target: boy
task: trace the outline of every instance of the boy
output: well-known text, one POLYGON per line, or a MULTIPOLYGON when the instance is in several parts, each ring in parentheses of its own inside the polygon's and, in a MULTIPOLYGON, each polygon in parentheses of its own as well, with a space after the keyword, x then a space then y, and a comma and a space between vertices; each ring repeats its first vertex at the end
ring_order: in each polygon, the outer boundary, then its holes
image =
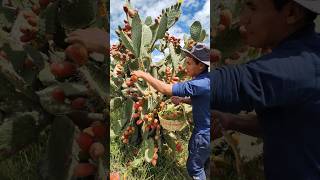
POLYGON ((133 74, 145 80, 158 91, 166 95, 180 96, 178 97, 173 97, 172 100, 175 104, 182 102, 191 104, 193 109, 193 114, 194 128, 188 146, 189 154, 187 162, 187 169, 189 174, 193 179, 202 180, 206 179, 204 168, 204 164, 210 155, 210 110, 209 106, 210 82, 208 75, 208 69, 210 61, 210 50, 202 44, 198 44, 193 47, 191 51, 182 49, 186 54, 186 66, 187 74, 193 78, 192 80, 174 84, 175 85, 168 84, 153 77, 149 74, 142 71, 134 71, 133 74), (186 96, 190 96, 190 99, 184 98, 186 96))

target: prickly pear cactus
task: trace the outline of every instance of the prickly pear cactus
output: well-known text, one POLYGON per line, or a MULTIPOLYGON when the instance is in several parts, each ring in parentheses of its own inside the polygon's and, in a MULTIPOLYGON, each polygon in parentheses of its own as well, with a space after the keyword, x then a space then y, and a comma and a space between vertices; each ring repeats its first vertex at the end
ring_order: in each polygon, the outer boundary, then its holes
POLYGON ((82 177, 92 177, 96 179, 102 179, 106 177, 107 171, 106 164, 107 124, 108 109, 107 105, 109 101, 108 95, 109 91, 107 80, 109 69, 108 57, 104 54, 90 53, 82 44, 67 44, 63 41, 67 33, 75 29, 89 27, 108 28, 105 8, 110 1, 66 0, 57 0, 21 1, 13 0, 11 1, 1 1, 0 22, 0 80, 2 85, 0 92, 0 160, 5 159, 37 140, 44 127, 50 129, 50 134, 47 146, 47 151, 43 158, 43 166, 39 170, 43 179, 72 179, 82 177))
MULTIPOLYGON (((123 115, 121 120, 115 119, 110 120, 116 125, 111 125, 111 129, 115 134, 123 143, 125 147, 131 145, 138 147, 140 149, 132 165, 138 167, 143 161, 151 163, 156 166, 159 153, 163 152, 163 146, 169 147, 173 153, 181 152, 181 144, 176 136, 174 132, 169 132, 161 126, 161 119, 158 114, 163 108, 169 97, 163 95, 155 90, 144 81, 129 75, 133 70, 142 70, 148 72, 153 76, 161 80, 171 84, 187 80, 188 78, 185 71, 184 56, 181 52, 181 44, 180 40, 167 32, 178 20, 181 14, 181 4, 177 3, 163 10, 161 14, 154 20, 149 16, 142 20, 137 10, 133 8, 128 1, 123 7, 127 17, 124 21, 124 27, 119 26, 116 32, 119 38, 119 44, 113 44, 110 50, 111 58, 111 75, 110 79, 111 91, 111 98, 110 107, 111 111, 122 109, 123 115), (152 59, 152 54, 155 50, 164 54, 164 58, 156 63, 152 59)), ((191 49, 197 42, 202 42, 208 36, 199 21, 195 21, 190 28, 190 36, 185 35, 183 48, 191 49)), ((190 118, 190 108, 186 108, 184 112, 189 115, 183 119, 190 118)))
POLYGON ((211 63, 213 64, 212 68, 223 65, 244 63, 259 56, 262 50, 250 47, 246 45, 241 41, 241 37, 243 34, 243 27, 240 26, 239 21, 240 12, 241 8, 244 4, 244 2, 240 0, 236 1, 216 2, 212 3, 212 8, 217 9, 214 13, 211 24, 212 24, 212 27, 210 35, 211 37, 211 46, 213 50, 211 55, 211 63))
POLYGON ((87 26, 95 20, 96 14, 98 8, 97 5, 97 1, 87 0, 61 0, 60 4, 59 13, 59 19, 61 20, 61 24, 67 28, 68 28, 72 29, 81 27, 83 28, 87 26))

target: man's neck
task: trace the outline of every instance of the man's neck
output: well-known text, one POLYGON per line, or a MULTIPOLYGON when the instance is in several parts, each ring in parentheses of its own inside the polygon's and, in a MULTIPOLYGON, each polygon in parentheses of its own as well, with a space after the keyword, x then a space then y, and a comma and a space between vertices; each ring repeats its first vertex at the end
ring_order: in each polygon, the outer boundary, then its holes
POLYGON ((272 49, 279 46, 280 44, 296 34, 300 32, 307 27, 310 26, 310 23, 302 22, 300 23, 298 23, 287 28, 287 31, 283 31, 282 36, 279 36, 278 41, 276 41, 272 44, 268 46, 265 47, 272 49))

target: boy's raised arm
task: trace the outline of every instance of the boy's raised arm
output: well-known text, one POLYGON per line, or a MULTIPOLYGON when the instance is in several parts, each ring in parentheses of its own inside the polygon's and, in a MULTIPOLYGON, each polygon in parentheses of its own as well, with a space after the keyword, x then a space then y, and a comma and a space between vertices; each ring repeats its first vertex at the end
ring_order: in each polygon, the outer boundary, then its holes
POLYGON ((136 75, 139 78, 141 78, 148 82, 152 87, 163 94, 171 96, 172 94, 172 85, 164 82, 155 78, 148 73, 144 72, 140 70, 132 72, 132 75, 136 75))

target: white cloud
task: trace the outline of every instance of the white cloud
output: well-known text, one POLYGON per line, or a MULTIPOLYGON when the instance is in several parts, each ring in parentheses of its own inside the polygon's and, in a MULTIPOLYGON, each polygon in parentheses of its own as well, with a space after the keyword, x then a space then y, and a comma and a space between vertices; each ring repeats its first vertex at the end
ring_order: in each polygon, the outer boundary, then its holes
POLYGON ((123 20, 125 19, 125 14, 123 10, 123 6, 125 2, 126 1, 112 0, 110 2, 110 27, 111 39, 110 37, 111 42, 116 40, 113 39, 112 36, 116 36, 115 31, 117 28, 117 26, 123 24, 123 20))
POLYGON ((200 2, 199 4, 199 0, 185 0, 182 5, 188 8, 192 8, 193 6, 193 8, 199 6, 200 2))
MULTIPOLYGON (((183 12, 178 22, 182 22, 188 26, 189 26, 196 20, 200 21, 204 28, 209 34, 210 30, 210 1, 208 0, 203 4, 203 2, 196 0, 185 0, 182 5, 183 11, 186 7, 188 10, 188 12, 183 12), (195 12, 193 11, 195 8, 200 10, 195 12)), ((176 3, 176 1, 168 0, 164 0, 160 1, 156 0, 131 0, 132 6, 139 11, 139 15, 143 21, 147 16, 151 16, 153 20, 154 19, 161 14, 162 9, 164 9, 176 3)), ((118 25, 122 26, 125 18, 125 14, 123 10, 123 6, 125 2, 124 0, 110 0, 110 12, 111 16, 110 25, 110 31, 112 36, 117 37, 114 32, 117 28, 118 25)), ((180 25, 174 25, 169 31, 169 33, 181 39, 181 45, 183 41, 183 35, 185 34, 189 35, 189 30, 179 26, 180 25)), ((115 42, 118 40, 111 37, 111 42, 115 42)))
POLYGON ((206 1, 203 7, 198 11, 194 14, 193 18, 188 20, 187 23, 190 26, 193 22, 197 20, 200 21, 203 27, 206 31, 209 31, 210 29, 210 0, 206 0, 206 1))
POLYGON ((164 58, 164 54, 160 53, 161 54, 153 55, 152 58, 153 63, 154 62, 158 62, 164 58))
POLYGON ((131 3, 133 6, 135 8, 139 10, 139 13, 141 17, 146 18, 147 16, 151 16, 154 19, 161 14, 162 9, 164 9, 176 3, 176 1, 168 0, 164 0, 160 1, 156 0, 132 0, 131 3))

